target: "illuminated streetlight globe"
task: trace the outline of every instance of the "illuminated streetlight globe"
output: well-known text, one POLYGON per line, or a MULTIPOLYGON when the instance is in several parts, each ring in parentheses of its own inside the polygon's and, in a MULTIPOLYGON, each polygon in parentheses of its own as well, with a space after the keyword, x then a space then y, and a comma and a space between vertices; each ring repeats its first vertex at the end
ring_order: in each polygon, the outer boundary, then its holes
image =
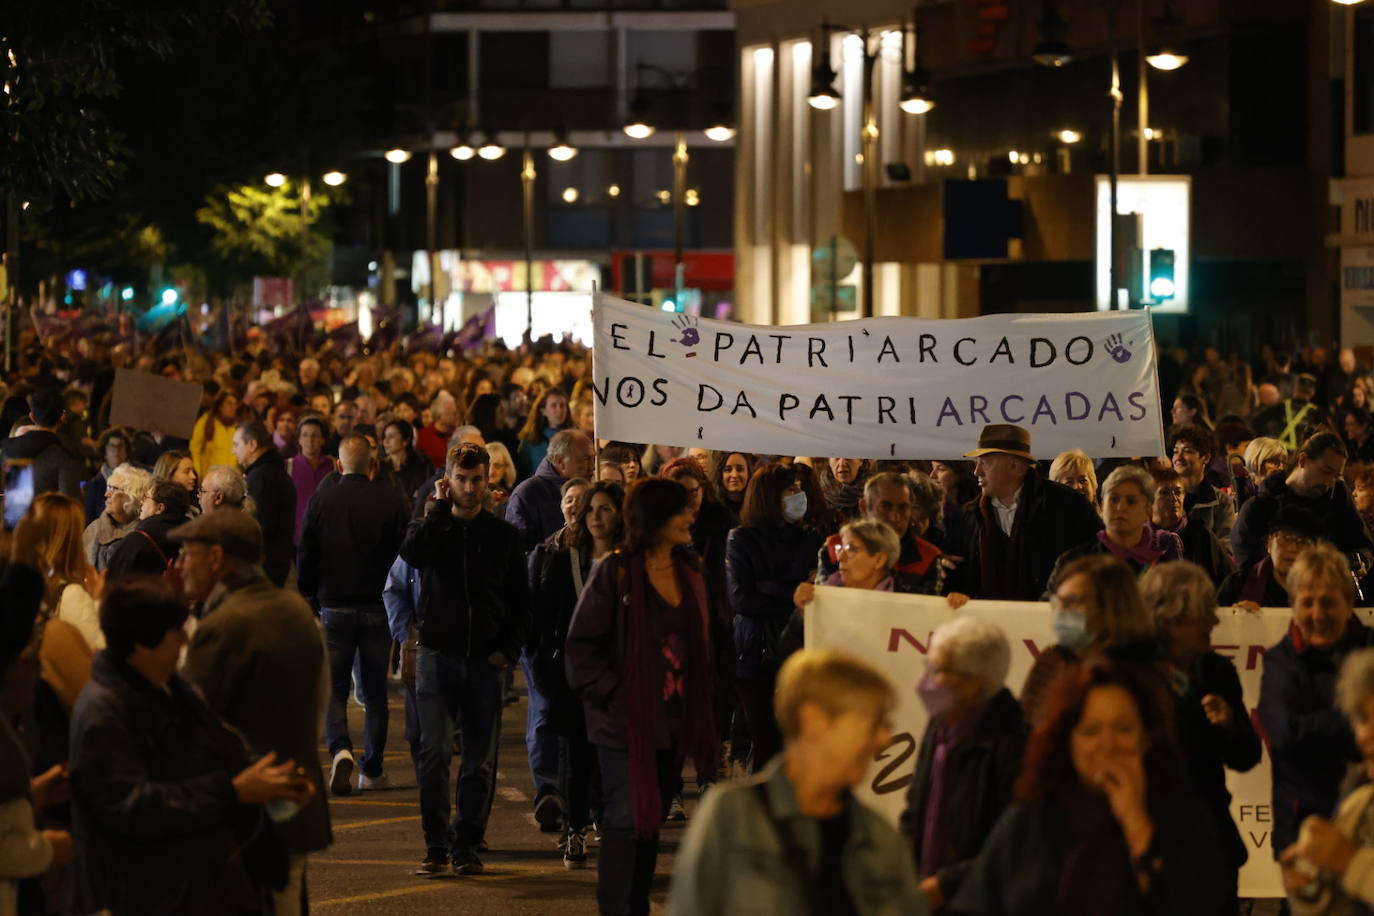
POLYGON ((717 142, 725 142, 733 138, 736 133, 735 129, 725 124, 719 124, 707 128, 704 132, 706 137, 711 140, 717 142))
POLYGON ((1172 71, 1178 69, 1187 63, 1189 59, 1188 55, 1166 49, 1156 51, 1148 55, 1146 59, 1149 64, 1156 69, 1164 71, 1172 71))
POLYGON ((286 183, 287 179, 283 173, 277 172, 273 172, 265 176, 264 180, 267 185, 274 188, 281 187, 286 183))
POLYGON ((476 148, 465 142, 458 145, 450 149, 450 154, 455 160, 462 161, 467 161, 472 159, 476 154, 476 148))
POLYGON ((564 142, 555 145, 548 149, 548 156, 556 161, 563 162, 569 161, 578 155, 578 149, 564 142))
POLYGON ((480 157, 487 161, 495 161, 504 156, 506 152, 506 148, 494 139, 489 139, 483 145, 478 148, 477 152, 480 157))
POLYGON ((401 164, 407 162, 411 157, 412 153, 408 150, 400 148, 388 149, 384 154, 384 158, 389 162, 396 164, 401 164))
POLYGON ((634 121, 623 126, 623 131, 628 137, 638 140, 646 139, 653 135, 655 131, 654 127, 642 121, 634 121))
POLYGON ((346 180, 346 176, 343 172, 336 170, 332 170, 323 174, 322 179, 325 184, 332 187, 336 187, 344 184, 346 180))
POLYGON ((1058 139, 1065 144, 1076 144, 1082 140, 1082 133, 1076 130, 1067 128, 1061 130, 1057 133, 1058 139))

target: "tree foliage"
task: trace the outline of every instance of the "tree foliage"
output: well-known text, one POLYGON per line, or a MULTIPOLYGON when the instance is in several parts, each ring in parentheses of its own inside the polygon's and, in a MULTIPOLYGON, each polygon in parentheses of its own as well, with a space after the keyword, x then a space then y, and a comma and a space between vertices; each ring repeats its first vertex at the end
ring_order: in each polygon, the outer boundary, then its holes
POLYGON ((238 187, 222 187, 206 198, 206 204, 196 211, 196 219, 212 231, 210 248, 228 270, 242 279, 255 275, 300 276, 307 274, 323 262, 331 247, 330 235, 320 219, 340 195, 336 190, 312 190, 304 204, 300 186, 289 181, 277 188, 251 184, 238 187))
POLYGON ((104 107, 122 91, 121 66, 131 60, 167 57, 178 42, 229 23, 253 28, 266 23, 266 0, 197 0, 172 4, 133 0, 7 0, 0 18, 0 84, 5 92, 0 118, 0 185, 40 211, 58 199, 79 201, 106 196, 123 174, 128 149, 123 135, 112 123, 104 107))

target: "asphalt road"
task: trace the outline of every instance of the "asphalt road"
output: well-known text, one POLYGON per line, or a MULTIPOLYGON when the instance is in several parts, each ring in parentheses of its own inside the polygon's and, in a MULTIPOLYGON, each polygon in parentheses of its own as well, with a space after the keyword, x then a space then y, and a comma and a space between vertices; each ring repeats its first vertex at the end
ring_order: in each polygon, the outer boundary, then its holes
MULTIPOLYGON (((481 854, 486 873, 479 876, 424 878, 411 874, 425 854, 414 774, 404 736, 404 712, 399 683, 392 683, 386 769, 394 788, 364 792, 330 799, 335 845, 309 859, 308 874, 312 911, 334 916, 370 914, 595 914, 596 842, 589 842, 587 868, 579 870, 564 869, 556 835, 539 833, 532 815, 533 790, 523 741, 527 706, 518 674, 519 702, 505 707, 499 756, 496 796, 486 836, 490 851, 481 854)), ((685 825, 677 823, 665 826, 652 898, 654 913, 662 912, 674 855, 685 825)), ((361 709, 350 699, 349 720, 355 748, 362 748, 361 709)), ((322 746, 327 776, 329 760, 322 746)), ((453 763, 456 780, 459 757, 453 763)), ((689 779, 687 792, 695 791, 689 779)))

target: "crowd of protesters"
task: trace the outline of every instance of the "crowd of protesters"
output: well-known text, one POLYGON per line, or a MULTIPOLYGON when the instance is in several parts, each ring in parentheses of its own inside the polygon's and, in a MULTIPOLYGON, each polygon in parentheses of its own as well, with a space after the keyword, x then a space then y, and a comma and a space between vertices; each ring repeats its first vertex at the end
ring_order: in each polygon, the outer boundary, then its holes
POLYGON ((1374 632, 1359 621, 1374 553, 1374 384, 1349 351, 1264 352, 1254 365, 1210 351, 1161 355, 1160 389, 1170 396, 1166 455, 1126 459, 1037 454, 1030 430, 989 425, 958 459, 900 461, 729 453, 596 438, 589 354, 566 343, 455 352, 398 343, 377 352, 320 340, 304 354, 255 333, 234 353, 131 351, 98 337, 28 342, 3 394, 6 561, 0 591, 0 913, 300 913, 309 907, 308 857, 332 843, 327 796, 387 789, 388 692, 404 694, 404 730, 420 804, 417 875, 482 875, 503 709, 523 683, 533 818, 570 869, 597 860, 597 906, 603 914, 647 914, 661 824, 693 812, 671 882, 674 913, 1235 913, 1245 845, 1232 818, 1224 774, 1254 768, 1266 744, 1273 764, 1273 845, 1297 911, 1338 913, 1374 904, 1369 782, 1374 772, 1374 632), (842 651, 801 648, 817 585, 940 596, 957 612, 933 634, 917 691, 930 716, 896 829, 850 792, 888 743, 894 689, 874 668, 842 651), (203 411, 186 435, 110 424, 115 377, 124 368, 202 385, 203 411), (1219 608, 1291 607, 1290 631, 1266 655, 1258 714, 1248 715, 1234 664, 1210 648, 1219 608), (1007 685, 1011 648, 998 625, 956 611, 971 599, 1049 601, 1057 643, 1040 653, 1024 684, 1007 685), (351 738, 346 707, 355 695, 364 709, 360 753, 351 738))

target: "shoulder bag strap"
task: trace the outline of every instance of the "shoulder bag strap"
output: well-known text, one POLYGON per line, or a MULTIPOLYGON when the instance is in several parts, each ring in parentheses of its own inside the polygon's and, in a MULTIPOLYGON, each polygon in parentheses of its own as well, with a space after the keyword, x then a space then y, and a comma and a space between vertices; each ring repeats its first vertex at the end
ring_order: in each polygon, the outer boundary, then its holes
POLYGON ((573 582, 576 596, 580 596, 584 586, 584 576, 581 568, 580 555, 580 550, 574 546, 569 549, 573 582))
POLYGON ((165 567, 171 567, 173 563, 151 535, 145 529, 137 529, 137 533, 142 534, 152 545, 164 563, 165 567))

